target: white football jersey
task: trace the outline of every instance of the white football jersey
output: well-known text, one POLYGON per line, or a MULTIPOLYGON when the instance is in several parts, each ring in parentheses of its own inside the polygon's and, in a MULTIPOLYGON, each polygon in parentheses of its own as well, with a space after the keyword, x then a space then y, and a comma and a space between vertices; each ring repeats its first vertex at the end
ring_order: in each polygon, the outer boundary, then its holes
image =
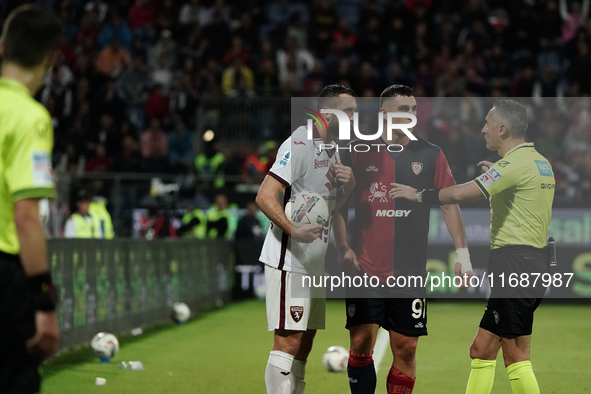
MULTIPOLYGON (((280 227, 271 222, 265 240, 260 257, 260 261, 272 267, 291 272, 296 272, 309 275, 324 275, 324 262, 330 233, 332 214, 336 201, 337 188, 335 172, 331 164, 336 164, 339 159, 338 150, 334 149, 320 149, 323 141, 315 128, 313 132, 313 141, 307 140, 307 130, 306 126, 301 126, 282 144, 278 151, 275 162, 267 175, 274 177, 286 187, 285 191, 277 196, 279 203, 284 207, 291 196, 301 191, 313 191, 323 196, 328 205, 330 216, 328 223, 325 227, 321 236, 313 242, 308 244, 293 241, 280 227)), ((330 142, 333 146, 337 144, 330 142)))

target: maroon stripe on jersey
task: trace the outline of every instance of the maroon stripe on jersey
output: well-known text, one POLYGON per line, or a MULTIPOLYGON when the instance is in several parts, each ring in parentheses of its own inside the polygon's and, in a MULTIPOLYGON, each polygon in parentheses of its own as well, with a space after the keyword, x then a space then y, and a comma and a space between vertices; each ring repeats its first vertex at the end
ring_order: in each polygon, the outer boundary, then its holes
POLYGON ((290 186, 289 183, 278 175, 270 171, 269 170, 268 175, 269 175, 275 179, 279 182, 284 186, 286 187, 286 188, 290 186))
MULTIPOLYGON (((288 236, 286 232, 282 232, 281 246, 280 259, 278 267, 279 270, 282 270, 285 263, 285 258, 288 241, 288 236)), ((283 206, 284 208, 291 197, 291 187, 289 186, 285 188, 283 206)))
POLYGON ((285 329, 285 318, 286 314, 285 310, 286 306, 285 304, 286 298, 286 276, 287 272, 282 270, 281 275, 280 300, 280 310, 279 329, 285 329))

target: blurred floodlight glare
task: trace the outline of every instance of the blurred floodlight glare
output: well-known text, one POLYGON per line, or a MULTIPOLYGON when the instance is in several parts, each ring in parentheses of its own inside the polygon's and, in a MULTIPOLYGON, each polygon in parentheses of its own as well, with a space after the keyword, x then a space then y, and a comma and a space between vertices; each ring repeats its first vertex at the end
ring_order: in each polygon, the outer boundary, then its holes
POLYGON ((213 131, 211 130, 207 130, 203 135, 203 140, 206 142, 212 141, 215 135, 213 131))

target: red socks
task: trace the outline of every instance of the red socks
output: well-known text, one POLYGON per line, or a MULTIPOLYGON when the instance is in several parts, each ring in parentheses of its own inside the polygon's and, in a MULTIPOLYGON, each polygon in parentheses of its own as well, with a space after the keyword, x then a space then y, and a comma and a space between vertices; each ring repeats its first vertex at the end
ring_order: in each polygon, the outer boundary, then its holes
POLYGON ((350 351, 347 370, 349 379, 349 385, 351 394, 374 394, 377 386, 377 378, 372 356, 373 352, 362 354, 357 354, 350 351))
MULTIPOLYGON (((375 391, 376 383, 375 370, 373 366, 373 352, 364 354, 355 354, 350 351, 348 363, 349 365, 348 371, 351 390, 352 393, 372 393, 375 391), (371 372, 369 369, 371 365, 371 372)), ((413 390, 416 378, 408 376, 393 366, 392 365, 387 378, 387 394, 411 394, 413 390)))
POLYGON ((361 354, 353 353, 350 348, 349 351, 349 357, 348 361, 349 365, 353 366, 354 367, 364 367, 372 363, 373 361, 372 354, 373 356, 373 351, 369 353, 361 354))
POLYGON ((392 365, 387 378, 387 394, 411 394, 413 390, 416 378, 408 376, 393 366, 392 365))

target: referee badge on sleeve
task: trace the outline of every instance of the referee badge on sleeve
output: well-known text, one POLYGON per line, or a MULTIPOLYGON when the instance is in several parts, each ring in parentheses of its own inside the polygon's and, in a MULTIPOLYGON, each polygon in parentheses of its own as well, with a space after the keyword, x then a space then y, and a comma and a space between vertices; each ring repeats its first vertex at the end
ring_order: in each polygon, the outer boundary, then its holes
POLYGON ((46 151, 33 151, 31 154, 31 163, 33 179, 33 183, 35 187, 49 187, 53 186, 52 175, 51 154, 46 151))
POLYGON ((494 168, 491 168, 486 172, 481 175, 477 178, 481 183, 487 189, 493 185, 498 179, 502 177, 500 173, 494 168))

